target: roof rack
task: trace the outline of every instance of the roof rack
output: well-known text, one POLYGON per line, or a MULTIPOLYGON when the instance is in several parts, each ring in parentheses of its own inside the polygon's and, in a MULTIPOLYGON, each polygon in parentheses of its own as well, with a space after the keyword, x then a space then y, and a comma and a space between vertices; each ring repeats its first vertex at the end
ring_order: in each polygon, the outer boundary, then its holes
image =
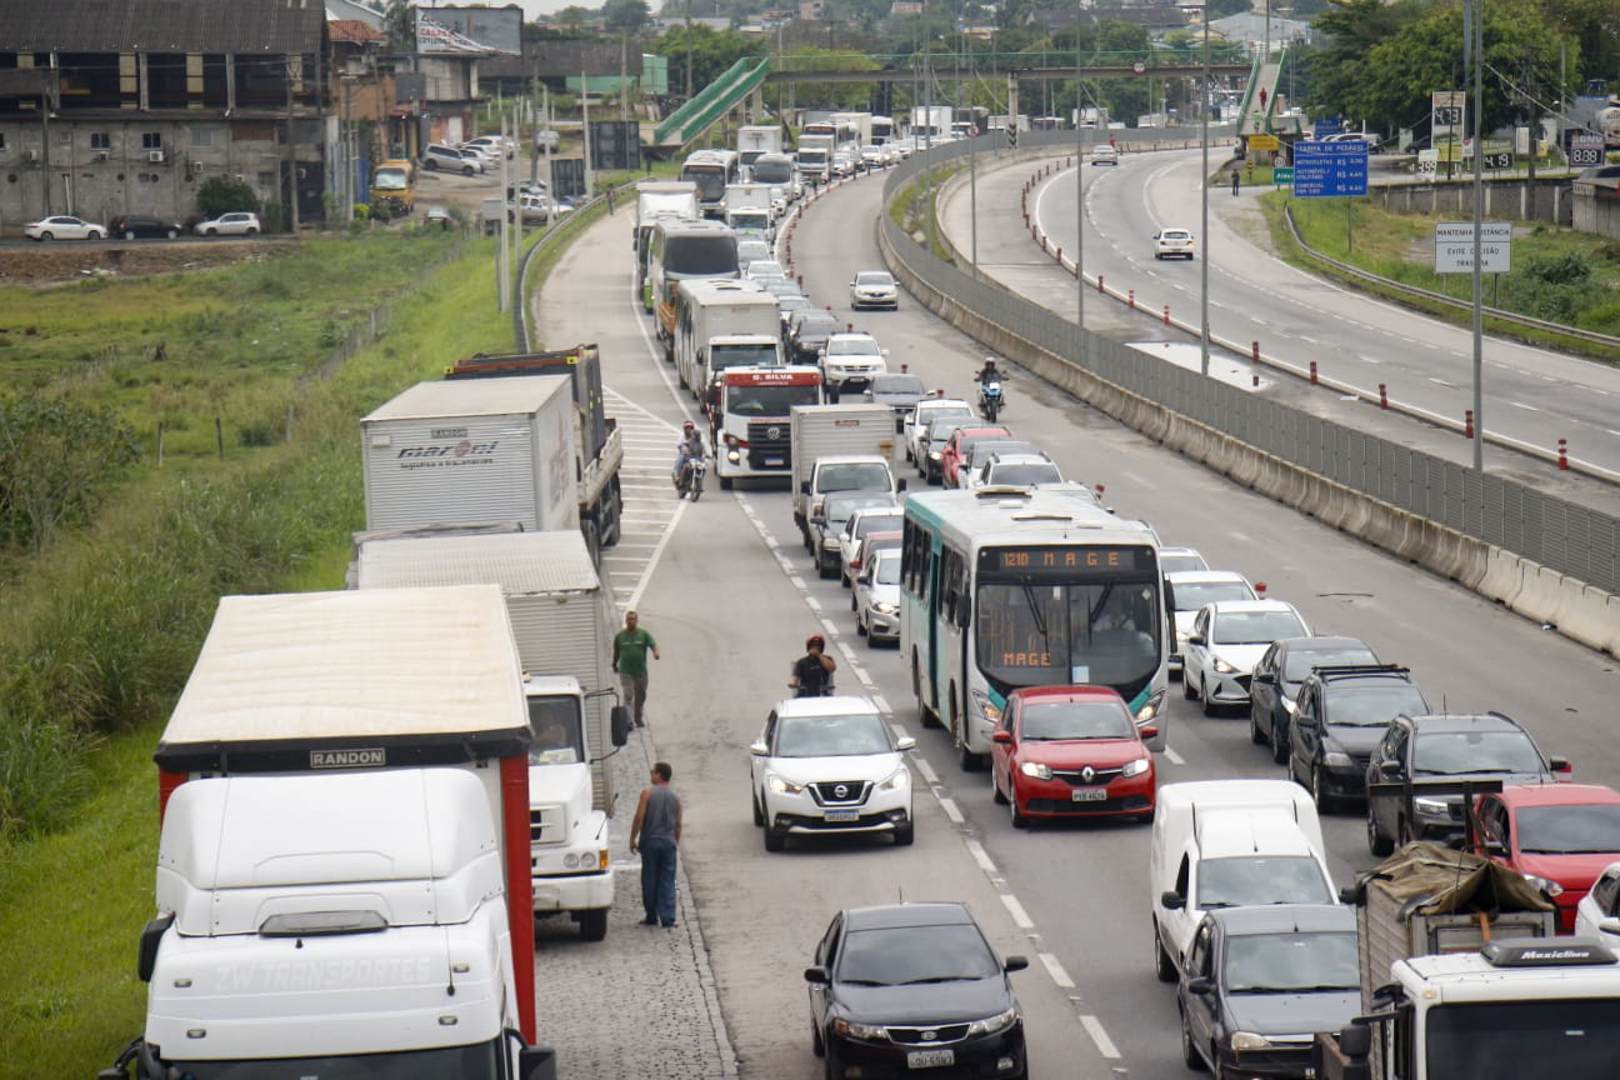
POLYGON ((1410 675, 1410 669, 1405 666, 1397 664, 1336 664, 1313 666, 1312 672, 1326 678, 1379 675, 1410 675))

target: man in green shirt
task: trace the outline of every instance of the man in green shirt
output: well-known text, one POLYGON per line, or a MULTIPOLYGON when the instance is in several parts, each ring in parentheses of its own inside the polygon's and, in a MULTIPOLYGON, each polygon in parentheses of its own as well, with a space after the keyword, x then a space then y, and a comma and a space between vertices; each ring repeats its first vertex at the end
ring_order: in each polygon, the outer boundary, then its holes
POLYGON ((614 636, 612 662, 613 670, 620 675, 627 705, 630 709, 636 727, 644 726, 644 707, 648 684, 647 653, 650 649, 654 659, 662 659, 655 641, 650 633, 638 627, 638 614, 632 610, 625 614, 625 627, 614 636))

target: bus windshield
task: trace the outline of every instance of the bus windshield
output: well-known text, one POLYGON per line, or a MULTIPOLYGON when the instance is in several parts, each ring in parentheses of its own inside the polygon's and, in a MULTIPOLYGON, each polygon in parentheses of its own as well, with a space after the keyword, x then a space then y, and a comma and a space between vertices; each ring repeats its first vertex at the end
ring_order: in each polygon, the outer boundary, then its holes
POLYGON ((696 236, 671 236, 666 243, 664 261, 666 272, 673 275, 714 276, 738 273, 738 264, 735 237, 729 234, 711 234, 696 236))
POLYGON ((792 162, 784 157, 763 156, 753 163, 753 177, 756 182, 773 185, 790 183, 792 179, 792 162))
POLYGON ((1154 677, 1160 665, 1162 645, 1159 587, 1153 579, 1073 583, 985 581, 981 578, 975 615, 978 665, 986 677, 1005 688, 1053 684, 1093 684, 1113 687, 1128 701, 1154 677))
POLYGON ((725 170, 718 166, 708 166, 688 166, 682 169, 680 180, 694 182, 697 188, 699 200, 704 203, 720 203, 724 197, 727 178, 725 170))
POLYGON ((770 365, 779 362, 778 348, 774 342, 719 344, 710 345, 708 363, 711 371, 717 372, 730 367, 748 365, 770 365))

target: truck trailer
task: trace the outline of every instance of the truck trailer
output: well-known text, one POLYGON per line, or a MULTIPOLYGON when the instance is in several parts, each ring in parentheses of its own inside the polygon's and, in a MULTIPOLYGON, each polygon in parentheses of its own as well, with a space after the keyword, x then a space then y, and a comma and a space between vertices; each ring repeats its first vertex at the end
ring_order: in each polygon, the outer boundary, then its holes
POLYGON ((826 491, 816 490, 814 482, 817 460, 824 457, 858 457, 881 458, 890 470, 890 492, 904 491, 904 481, 893 482, 895 435, 891 410, 880 402, 800 406, 791 408, 791 464, 795 523, 799 528, 808 550, 810 544, 809 517, 819 508, 826 491))
POLYGON ((780 309, 775 297, 750 280, 696 279, 679 282, 676 293, 675 359, 679 381, 708 412, 712 408, 719 373, 732 366, 782 363, 780 309))
POLYGON ((766 154, 781 154, 784 145, 782 129, 778 124, 767 125, 745 125, 738 128, 737 137, 737 148, 740 165, 744 168, 751 168, 757 158, 766 154))

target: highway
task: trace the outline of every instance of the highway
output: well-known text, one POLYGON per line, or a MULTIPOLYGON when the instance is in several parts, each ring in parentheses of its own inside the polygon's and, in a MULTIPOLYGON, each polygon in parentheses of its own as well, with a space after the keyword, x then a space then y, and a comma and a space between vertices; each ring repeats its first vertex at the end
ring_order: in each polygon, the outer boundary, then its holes
MULTIPOLYGON (((643 622, 659 639, 665 657, 654 669, 649 719, 658 754, 674 764, 687 808, 686 866, 727 1029, 744 1077, 816 1077, 801 968, 838 907, 901 899, 955 898, 969 901, 1002 951, 1029 954, 1032 968, 1013 977, 1026 1011, 1033 1074, 1095 1079, 1125 1075, 1165 1080, 1183 1076, 1173 989, 1157 982, 1151 968, 1145 825, 1082 824, 1013 831, 1006 809, 993 805, 986 773, 962 774, 944 734, 921 729, 902 664, 894 649, 871 650, 855 633, 846 591, 816 577, 798 542, 785 489, 751 483, 722 494, 712 480, 709 495, 675 515, 634 593, 643 622), (885 842, 824 842, 767 856, 749 814, 747 753, 807 633, 820 629, 836 644, 843 692, 863 689, 889 708, 894 724, 919 739, 917 845, 896 851, 885 842)), ((1166 542, 1199 547, 1213 566, 1239 570, 1300 607, 1317 632, 1362 636, 1387 660, 1408 664, 1430 702, 1451 710, 1499 709, 1521 720, 1548 752, 1574 759, 1578 780, 1620 783, 1620 757, 1609 730, 1616 662, 1538 628, 1464 591, 1229 483, 1015 370, 1005 422, 1049 451, 1070 478, 1107 485, 1107 503, 1152 522, 1166 542)), ((670 450, 690 405, 651 346, 651 323, 631 298, 629 214, 598 223, 559 268, 541 301, 540 337, 548 347, 584 340, 600 342, 607 385, 636 415, 668 424, 670 450)), ((897 313, 848 313, 847 284, 856 270, 881 267, 870 224, 881 209, 880 177, 842 186, 809 208, 795 238, 796 266, 812 299, 876 335, 890 356, 932 384, 966 395, 983 351, 905 296, 897 313)), ((1168 750, 1158 759, 1160 781, 1282 775, 1261 748, 1250 745, 1245 716, 1206 719, 1172 687, 1168 750)), ((1125 214, 1133 174, 1154 193, 1178 171, 1169 157, 1154 157, 1098 182, 1094 201, 1120 189, 1116 240, 1142 232, 1125 214)), ((1358 813, 1324 822, 1336 883, 1373 864, 1358 813)), ((674 500, 653 478, 637 497, 674 500)))

